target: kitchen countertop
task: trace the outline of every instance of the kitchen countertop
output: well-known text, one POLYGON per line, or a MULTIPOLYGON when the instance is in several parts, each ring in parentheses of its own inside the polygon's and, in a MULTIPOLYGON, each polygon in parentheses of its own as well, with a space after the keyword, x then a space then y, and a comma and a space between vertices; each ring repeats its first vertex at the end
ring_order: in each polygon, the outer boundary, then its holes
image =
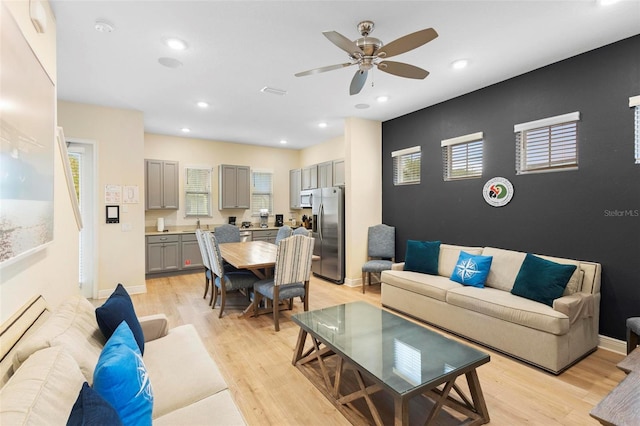
MULTIPOLYGON (((196 228, 192 226, 179 226, 167 227, 164 232, 158 232, 156 226, 150 227, 145 227, 145 236, 165 235, 178 234, 182 234, 195 233, 196 228)), ((277 230, 281 227, 269 226, 266 228, 262 228, 258 226, 253 226, 249 228, 239 227, 240 231, 249 231, 272 230, 277 230)), ((220 224, 215 224, 213 225, 204 225, 200 228, 207 231, 213 231, 217 227, 222 225, 220 224)), ((293 226, 289 224, 294 229, 301 225, 293 226)))

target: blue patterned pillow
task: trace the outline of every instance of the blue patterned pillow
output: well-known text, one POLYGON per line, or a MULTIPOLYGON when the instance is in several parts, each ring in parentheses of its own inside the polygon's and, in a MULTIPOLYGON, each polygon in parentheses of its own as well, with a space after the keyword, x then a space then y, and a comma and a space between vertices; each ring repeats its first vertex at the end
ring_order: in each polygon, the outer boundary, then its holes
POLYGON ((109 425, 118 426, 122 425, 118 414, 113 407, 85 382, 84 382, 77 399, 73 406, 69 417, 67 421, 67 426, 90 426, 109 425))
POLYGON ((441 242, 439 241, 424 241, 408 240, 405 258, 404 270, 418 272, 433 275, 438 275, 438 266, 439 254, 441 242))
POLYGON ((450 278, 452 280, 467 286, 483 288, 491 266, 493 256, 472 255, 466 252, 461 251, 456 265, 450 278))
POLYGON ((151 425, 152 421, 153 399, 153 393, 146 368, 134 337, 126 321, 122 321, 104 347, 100 356, 94 372, 94 380, 93 387, 105 400, 115 408, 122 422, 127 425, 151 425))
POLYGON ((569 280, 577 267, 576 265, 566 265, 547 260, 528 253, 523 262, 514 283, 511 293, 528 299, 540 302, 552 307, 555 299, 561 297, 567 285, 569 280))
POLYGON ((95 313, 97 322, 100 329, 107 341, 124 319, 133 333, 141 354, 144 354, 144 337, 143 332, 133 306, 130 296, 122 284, 118 284, 116 288, 107 301, 100 307, 96 308, 95 313))

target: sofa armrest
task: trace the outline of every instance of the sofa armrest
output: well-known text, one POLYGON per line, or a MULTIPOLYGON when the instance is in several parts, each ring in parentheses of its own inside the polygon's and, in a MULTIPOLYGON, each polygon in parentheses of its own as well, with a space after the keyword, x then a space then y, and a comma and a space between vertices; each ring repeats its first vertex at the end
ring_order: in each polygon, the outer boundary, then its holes
POLYGON ((168 321, 166 315, 162 314, 156 314, 154 315, 144 316, 138 318, 142 329, 145 340, 147 342, 160 338, 168 334, 168 321))
POLYGON ((578 292, 570 295, 561 297, 553 301, 553 309, 568 316, 571 324, 575 323, 578 319, 581 319, 593 317, 594 313, 594 299, 593 295, 589 293, 578 292))
POLYGON ((402 263, 396 263, 392 264, 392 270, 403 270, 404 268, 404 262, 400 262, 402 263))

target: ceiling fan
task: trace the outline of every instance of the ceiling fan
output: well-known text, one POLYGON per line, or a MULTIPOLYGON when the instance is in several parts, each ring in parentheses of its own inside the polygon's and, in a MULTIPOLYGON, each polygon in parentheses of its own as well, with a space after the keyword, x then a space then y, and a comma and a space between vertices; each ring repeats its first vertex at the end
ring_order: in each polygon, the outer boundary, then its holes
POLYGON ((365 84, 369 70, 375 67, 384 72, 405 78, 422 79, 426 78, 429 72, 421 68, 405 63, 384 60, 384 59, 401 54, 416 48, 436 38, 439 34, 432 28, 428 28, 406 35, 395 40, 384 46, 382 41, 368 35, 374 30, 374 23, 370 21, 362 21, 356 26, 363 38, 352 41, 336 31, 327 31, 322 33, 335 45, 348 53, 350 62, 317 68, 295 74, 298 77, 320 73, 350 66, 357 64, 358 68, 351 82, 349 91, 350 95, 358 94, 365 84))

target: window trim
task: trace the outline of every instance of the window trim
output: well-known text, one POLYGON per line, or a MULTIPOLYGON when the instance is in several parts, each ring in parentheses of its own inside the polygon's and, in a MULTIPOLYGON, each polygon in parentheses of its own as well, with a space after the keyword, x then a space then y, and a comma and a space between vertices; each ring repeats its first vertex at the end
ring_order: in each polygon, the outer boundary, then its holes
POLYGON ((640 164, 640 95, 629 97, 629 107, 634 109, 634 150, 635 164, 640 164))
POLYGON ((421 178, 421 146, 415 146, 391 152, 393 172, 393 182, 394 186, 398 186, 420 184, 421 178), (417 178, 412 180, 404 181, 399 181, 398 177, 400 174, 398 168, 403 158, 406 157, 412 156, 415 154, 419 154, 420 164, 420 168, 418 169, 417 178))
MULTIPOLYGON (((514 125, 514 132, 516 135, 516 175, 576 170, 579 168, 578 163, 578 121, 580 121, 580 111, 574 112, 532 121, 514 125), (575 158, 573 163, 559 166, 548 165, 544 167, 534 168, 527 168, 522 153, 525 150, 523 138, 526 132, 539 129, 547 129, 551 130, 552 126, 567 125, 569 124, 575 125, 575 158)), ((552 141, 550 139, 550 147, 552 141)))
POLYGON ((190 165, 184 167, 184 173, 185 181, 183 190, 185 198, 185 204, 184 217, 187 218, 208 217, 212 217, 213 213, 212 200, 212 189, 213 169, 209 166, 204 166, 190 165), (205 186, 205 191, 188 191, 187 186, 189 170, 205 170, 209 172, 209 182, 205 186), (206 194, 208 199, 208 210, 207 214, 195 214, 187 212, 188 204, 188 194, 206 194))
MULTIPOLYGON (((482 177, 484 158, 484 137, 483 132, 477 132, 475 133, 469 134, 448 139, 442 140, 441 142, 443 165, 443 181, 454 181, 464 179, 473 179, 482 177), (458 145, 469 145, 476 142, 481 142, 482 155, 481 160, 481 169, 479 174, 467 174, 460 176, 453 177, 452 175, 451 161, 452 147, 458 145)), ((468 156, 466 158, 468 161, 468 156)))
POLYGON ((262 174, 266 174, 270 175, 270 191, 267 193, 260 192, 256 192, 256 194, 265 194, 269 195, 270 202, 269 211, 269 216, 274 215, 275 202, 274 197, 274 180, 275 174, 273 170, 267 169, 251 169, 250 174, 250 195, 251 203, 250 201, 251 213, 251 217, 259 217, 260 215, 259 209, 255 208, 253 200, 254 194, 254 187, 253 182, 254 178, 254 174, 258 173, 262 174))

